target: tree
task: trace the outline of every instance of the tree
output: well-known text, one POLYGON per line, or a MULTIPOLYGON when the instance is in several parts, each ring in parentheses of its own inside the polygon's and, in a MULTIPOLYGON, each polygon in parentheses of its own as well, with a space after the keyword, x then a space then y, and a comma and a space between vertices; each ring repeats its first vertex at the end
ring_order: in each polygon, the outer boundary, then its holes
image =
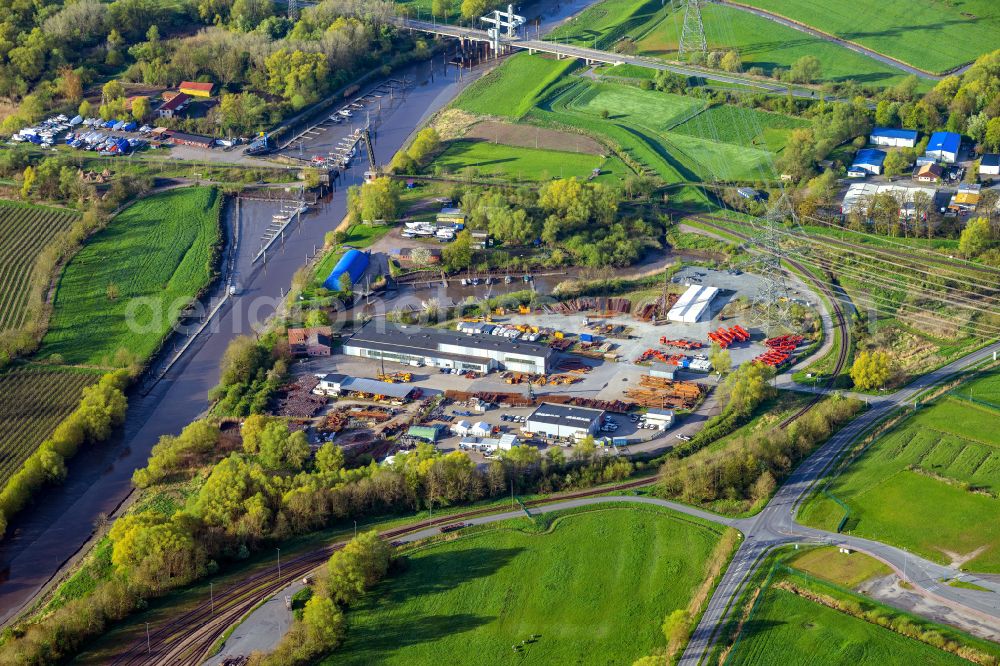
POLYGON ((310 327, 326 326, 330 324, 330 319, 329 315, 325 310, 319 309, 310 309, 306 314, 304 321, 305 326, 310 327))
POLYGON ((890 127, 896 125, 899 121, 898 115, 899 107, 898 103, 887 100, 882 100, 877 103, 875 114, 875 124, 884 127, 890 127))
POLYGON ((662 630, 668 643, 668 652, 673 655, 684 643, 687 639, 690 628, 691 619, 688 611, 684 609, 676 609, 665 618, 662 626, 662 630))
POLYGON ((801 83, 810 83, 819 80, 822 76, 822 67, 821 63, 817 57, 810 55, 806 55, 798 59, 792 66, 789 72, 789 78, 792 82, 801 83))
POLYGON ((117 80, 111 80, 104 85, 102 89, 102 103, 108 103, 125 97, 125 89, 122 83, 117 80))
POLYGON ((432 0, 431 10, 433 15, 442 18, 447 18, 453 12, 453 0, 432 0))
POLYGON ((864 351, 857 356, 852 366, 850 374, 855 386, 862 390, 869 390, 883 387, 890 375, 890 361, 888 353, 884 351, 864 351))
POLYGON ((477 19, 485 13, 487 8, 487 0, 463 0, 460 9, 462 18, 469 20, 477 19))
POLYGON ((35 168, 29 165, 23 170, 23 178, 20 193, 23 199, 29 199, 31 195, 31 191, 36 179, 36 172, 35 168))
POLYGON ((150 114, 150 105, 148 97, 142 96, 138 96, 133 101, 131 110, 132 116, 137 122, 141 122, 150 114))
POLYGON ((68 102, 75 103, 79 102, 82 98, 83 88, 82 76, 70 66, 65 66, 59 69, 60 81, 60 91, 62 95, 68 102))
POLYGON ((721 60, 720 66, 724 71, 736 73, 742 71, 742 63, 739 54, 736 50, 728 50, 721 60))
POLYGON ((893 150, 888 152, 883 165, 884 171, 886 176, 896 176, 902 174, 911 164, 902 150, 893 150))
POLYGON ((327 442, 320 447, 316 454, 315 459, 316 469, 322 472, 329 473, 338 472, 343 468, 345 459, 343 451, 341 447, 331 442, 327 442))
POLYGON ((343 613, 329 597, 320 595, 315 595, 307 601, 303 611, 303 623, 306 628, 308 637, 313 648, 320 652, 330 651, 340 643, 345 634, 345 619, 343 613))
POLYGON ((80 102, 78 109, 78 114, 85 118, 91 116, 92 112, 92 105, 88 100, 84 99, 84 100, 80 102))
POLYGON ((967 258, 974 258, 989 249, 992 244, 992 239, 989 221, 985 216, 969 219, 959 238, 959 251, 967 258))
POLYGON ((276 51, 266 58, 265 64, 268 91, 280 95, 285 99, 297 110, 318 100, 326 90, 330 79, 327 57, 321 52, 305 52, 298 50, 290 51, 284 48, 276 51))
POLYGON ((224 130, 241 134, 253 132, 258 129, 266 111, 266 103, 261 97, 249 92, 238 94, 224 94, 220 100, 219 111, 219 118, 220 124, 224 130))
POLYGON ((230 11, 230 18, 231 22, 239 31, 246 32, 253 30, 266 18, 272 15, 273 11, 273 3, 269 0, 235 0, 230 11))
POLYGON ((409 155, 417 164, 422 166, 424 162, 440 149, 440 137, 436 130, 430 126, 420 131, 407 151, 409 155))
POLYGON ((471 232, 467 229, 460 232, 454 241, 443 249, 442 254, 442 262, 447 271, 453 272, 468 269, 471 265, 475 252, 472 246, 471 232))
POLYGON ((986 123, 983 141, 984 145, 989 149, 995 151, 1000 150, 1000 115, 991 119, 986 123))
POLYGON ((352 188, 353 196, 349 196, 349 207, 355 218, 365 223, 393 221, 398 217, 400 201, 398 188, 393 180, 387 177, 379 177, 369 183, 365 183, 359 188, 352 188))
POLYGON ((728 372, 732 364, 730 352, 722 347, 717 343, 713 343, 709 352, 709 360, 714 370, 720 373, 728 372))

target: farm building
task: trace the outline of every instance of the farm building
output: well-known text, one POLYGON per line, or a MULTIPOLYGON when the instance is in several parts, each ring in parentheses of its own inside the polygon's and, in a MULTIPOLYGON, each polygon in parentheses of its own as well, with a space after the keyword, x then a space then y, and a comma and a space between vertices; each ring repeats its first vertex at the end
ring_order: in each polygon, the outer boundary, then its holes
POLYGON ((410 438, 418 439, 429 442, 435 442, 442 437, 445 431, 445 427, 441 424, 434 424, 432 425, 418 425, 412 426, 408 429, 407 434, 410 438))
POLYGON ((566 405, 562 404, 542 403, 535 410, 526 420, 523 430, 550 437, 579 439, 599 432, 605 414, 603 410, 566 405))
POLYGON ((161 118, 172 118, 180 114, 188 104, 191 98, 188 94, 180 93, 169 97, 157 110, 157 116, 161 118))
POLYGON ((675 415, 673 410, 663 409, 651 409, 646 412, 645 417, 646 422, 658 426, 660 430, 665 430, 672 426, 675 419, 675 415))
POLYGON ((915 147, 919 133, 915 130, 911 130, 891 128, 875 128, 870 135, 870 142, 875 145, 895 147, 915 147))
POLYGON ((201 97, 206 98, 211 97, 214 86, 215 85, 209 82, 198 82, 184 81, 178 86, 181 93, 194 97, 201 97))
POLYGON ((964 183, 959 185, 957 193, 952 196, 947 209, 957 212, 974 212, 978 205, 980 199, 982 186, 979 184, 970 184, 964 183))
POLYGON ((510 434, 505 434, 497 438, 473 437, 464 438, 460 441, 459 448, 465 450, 475 450, 485 453, 493 453, 497 451, 508 451, 518 444, 518 439, 516 435, 510 434))
POLYGON ((367 324, 344 343, 344 354, 377 360, 384 360, 418 366, 427 366, 485 373, 498 369, 505 369, 536 374, 547 374, 553 352, 549 347, 535 343, 513 340, 500 336, 465 335, 459 332, 427 328, 389 325, 379 321, 367 324))
POLYGON ((307 328, 295 328, 289 329, 287 334, 290 351, 293 356, 307 356, 312 357, 329 356, 332 348, 332 330, 330 326, 307 328))
POLYGON ((951 164, 957 161, 962 138, 959 134, 951 132, 935 132, 931 136, 925 152, 925 156, 951 164))
POLYGON ((201 148, 210 148, 214 143, 214 138, 180 132, 170 131, 166 134, 175 145, 186 145, 201 148))
POLYGON ((984 154, 980 161, 979 172, 979 176, 1000 176, 1000 154, 984 154))
POLYGON ((342 287, 341 282, 342 275, 349 275, 352 287, 364 275, 370 262, 370 255, 355 249, 351 249, 341 257, 323 284, 324 287, 333 291, 340 291, 342 287))
POLYGON ((334 373, 321 376, 316 392, 328 395, 359 394, 376 395, 399 400, 406 400, 414 395, 415 387, 399 383, 389 383, 367 378, 360 378, 334 373))
POLYGON ((929 164, 924 164, 919 167, 915 176, 915 180, 922 182, 939 182, 941 178, 943 171, 942 167, 935 163, 927 163, 929 164))
POLYGON ((710 308, 711 302, 719 292, 718 288, 699 285, 692 285, 683 294, 668 313, 668 318, 672 321, 692 323, 698 322, 710 308))
POLYGON ((856 157, 848 172, 848 176, 853 176, 856 172, 863 176, 869 174, 880 175, 883 171, 883 164, 887 154, 883 151, 875 149, 863 149, 858 152, 856 157))

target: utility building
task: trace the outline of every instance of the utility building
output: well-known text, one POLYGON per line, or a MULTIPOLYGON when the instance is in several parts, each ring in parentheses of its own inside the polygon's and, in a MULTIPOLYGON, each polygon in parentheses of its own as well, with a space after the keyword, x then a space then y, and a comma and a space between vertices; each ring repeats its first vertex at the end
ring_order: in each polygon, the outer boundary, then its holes
POLYGON ((605 414, 603 410, 573 406, 564 404, 542 403, 535 410, 526 420, 523 430, 553 438, 580 439, 598 433, 602 424, 605 414))
POLYGON ((467 335, 454 331, 408 326, 396 326, 380 321, 371 321, 345 342, 343 348, 345 354, 369 359, 390 361, 416 366, 426 366, 484 373, 501 369, 547 375, 553 352, 548 346, 524 341, 514 341, 501 336, 467 335))
POLYGON ((875 145, 895 147, 915 147, 918 136, 918 132, 913 130, 890 128, 875 128, 870 135, 870 142, 875 145))

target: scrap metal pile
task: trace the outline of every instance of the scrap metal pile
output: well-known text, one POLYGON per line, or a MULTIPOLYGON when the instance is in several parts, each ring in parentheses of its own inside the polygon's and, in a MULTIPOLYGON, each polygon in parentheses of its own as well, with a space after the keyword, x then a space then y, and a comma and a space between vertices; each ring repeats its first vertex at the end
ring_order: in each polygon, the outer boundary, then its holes
POLYGON ((549 314, 555 313, 569 315, 585 311, 593 311, 599 316, 612 316, 620 314, 628 314, 631 310, 631 302, 628 298, 616 297, 608 298, 586 297, 579 297, 551 305, 540 306, 542 311, 549 314))
POLYGON ((320 382, 315 376, 306 375, 295 382, 284 386, 278 391, 275 411, 277 415, 286 417, 307 418, 313 417, 327 402, 327 397, 315 395, 311 392, 320 382))
POLYGON ((663 296, 654 301, 646 304, 632 314, 637 320, 648 322, 657 319, 666 318, 667 314, 679 298, 679 294, 667 294, 665 300, 663 296))

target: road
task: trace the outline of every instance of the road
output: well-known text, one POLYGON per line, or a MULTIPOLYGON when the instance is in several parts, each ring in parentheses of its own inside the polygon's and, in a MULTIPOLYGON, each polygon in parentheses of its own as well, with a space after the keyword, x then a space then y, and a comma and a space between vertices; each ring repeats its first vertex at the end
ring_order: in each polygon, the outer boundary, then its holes
MULTIPOLYGON (((751 77, 731 74, 709 69, 665 61, 651 57, 619 54, 586 47, 538 39, 524 39, 517 37, 500 39, 502 44, 512 48, 554 54, 560 57, 570 57, 592 62, 615 64, 629 64, 649 69, 668 71, 690 77, 698 77, 708 80, 738 86, 748 86, 773 94, 787 95, 807 99, 823 99, 827 101, 850 101, 833 95, 825 95, 811 89, 784 85, 780 83, 765 81, 751 77)), ((398 25, 420 31, 472 41, 490 41, 486 31, 414 19, 398 18, 398 25)))
MULTIPOLYGON (((362 168, 353 168, 331 202, 305 218, 300 228, 287 235, 283 250, 269 253, 266 271, 259 264, 240 272, 241 294, 222 307, 215 320, 147 396, 132 391, 127 419, 122 433, 109 443, 83 451, 70 462, 66 484, 46 489, 45 499, 15 517, 8 529, 8 536, 0 545, 0 623, 10 620, 82 549, 91 536, 99 515, 112 515, 130 493, 132 471, 144 465, 154 444, 162 434, 174 434, 208 408, 207 391, 218 382, 220 360, 229 342, 237 335, 248 334, 271 314, 290 284, 293 274, 345 215, 345 186, 360 179, 362 168)), ((376 144, 376 159, 385 164, 428 116, 449 102, 459 91, 481 75, 481 71, 467 72, 459 83, 454 76, 437 75, 431 82, 430 67, 442 68, 440 61, 422 64, 404 72, 405 77, 418 83, 407 91, 406 101, 383 115, 376 144)), ((251 249, 257 245, 257 238, 246 238, 245 246, 251 249)))
MULTIPOLYGON (((757 8, 725 0, 714 0, 717 2, 739 10, 747 12, 837 45, 901 70, 905 72, 925 79, 936 80, 943 79, 944 75, 935 74, 918 68, 855 43, 818 30, 788 18, 757 8)), ((969 63, 948 73, 950 74, 963 74, 973 63, 969 63)))
MULTIPOLYGON (((763 552, 776 545, 802 540, 835 542, 872 552, 898 570, 916 571, 913 582, 947 600, 1000 619, 997 594, 984 601, 983 596, 961 589, 936 584, 944 573, 941 566, 906 553, 900 549, 856 537, 828 533, 800 526, 794 520, 795 513, 815 482, 820 479, 831 463, 863 432, 896 409, 911 403, 914 397, 927 388, 940 383, 952 376, 991 357, 994 352, 1000 352, 1000 343, 996 343, 923 376, 894 394, 874 401, 871 408, 833 436, 792 473, 761 513, 739 526, 745 538, 715 591, 681 659, 681 663, 690 666, 700 663, 716 638, 714 632, 727 619, 730 603, 739 592, 748 576, 756 567, 763 552)), ((1000 593, 1000 584, 977 579, 976 583, 1000 593)), ((954 575, 954 570, 948 570, 949 575, 954 575)))

